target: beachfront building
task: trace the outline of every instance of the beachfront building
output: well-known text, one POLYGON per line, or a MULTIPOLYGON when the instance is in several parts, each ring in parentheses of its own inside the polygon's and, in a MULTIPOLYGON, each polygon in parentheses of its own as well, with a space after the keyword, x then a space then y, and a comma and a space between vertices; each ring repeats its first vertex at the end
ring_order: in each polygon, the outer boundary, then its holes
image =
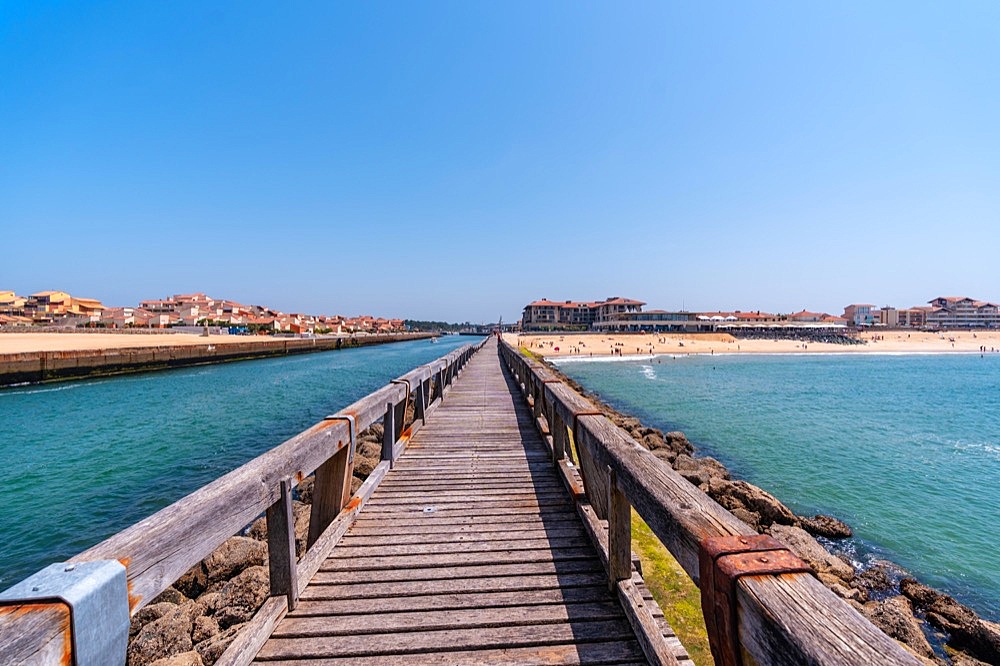
POLYGON ((843 318, 846 320, 848 325, 853 326, 871 326, 875 324, 873 311, 877 309, 875 305, 871 304, 851 304, 844 308, 843 318))
POLYGON ((587 330, 591 329, 606 330, 598 326, 622 318, 626 318, 641 311, 645 303, 631 299, 619 297, 611 297, 603 301, 589 302, 581 302, 571 301, 555 302, 544 299, 530 303, 523 309, 522 322, 522 330, 529 331, 562 330, 587 330))
POLYGON ((15 317, 22 317, 24 313, 24 309, 27 299, 19 296, 13 291, 6 291, 0 290, 0 314, 15 317))
POLYGON ((931 308, 926 315, 926 326, 939 329, 954 328, 976 329, 1000 328, 1000 304, 976 300, 966 297, 939 297, 929 301, 931 308))

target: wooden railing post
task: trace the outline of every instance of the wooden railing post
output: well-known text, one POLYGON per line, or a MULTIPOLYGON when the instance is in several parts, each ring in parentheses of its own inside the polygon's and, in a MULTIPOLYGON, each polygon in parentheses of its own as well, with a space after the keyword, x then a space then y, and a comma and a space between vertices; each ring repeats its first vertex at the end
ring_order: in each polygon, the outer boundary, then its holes
POLYGON ((426 401, 426 386, 429 382, 427 380, 418 382, 414 395, 414 421, 420 420, 422 424, 426 424, 426 410, 427 406, 426 401))
POLYGON ((552 437, 553 447, 552 457, 554 462, 557 463, 565 458, 565 454, 567 435, 567 428, 557 410, 553 409, 552 412, 553 416, 550 425, 550 432, 552 437))
POLYGON ((381 459, 390 462, 390 469, 394 464, 394 449, 396 441, 396 410, 393 402, 388 402, 383 420, 383 431, 384 429, 382 448, 381 459))
POLYGON ((333 519, 339 514, 350 498, 350 480, 353 473, 353 457, 351 449, 355 442, 350 442, 348 446, 342 448, 318 467, 315 474, 313 502, 310 514, 308 545, 312 546, 333 519))
POLYGON ((436 394, 435 399, 443 399, 444 392, 443 373, 443 369, 439 370, 435 373, 436 394))
POLYGON ((612 588, 621 580, 631 579, 631 507, 627 499, 618 486, 616 473, 609 465, 607 469, 608 479, 608 509, 607 513, 608 527, 608 563, 609 583, 612 588))
POLYGON ((293 610, 297 604, 298 592, 295 528, 292 506, 292 486, 289 480, 282 480, 280 484, 280 497, 266 511, 270 591, 271 597, 286 596, 289 610, 293 610))

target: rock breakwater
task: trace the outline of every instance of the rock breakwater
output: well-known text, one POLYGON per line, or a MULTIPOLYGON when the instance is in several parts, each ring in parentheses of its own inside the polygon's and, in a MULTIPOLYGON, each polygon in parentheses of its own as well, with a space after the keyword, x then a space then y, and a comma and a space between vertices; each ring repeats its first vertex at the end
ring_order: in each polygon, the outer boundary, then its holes
POLYGON ((592 400, 607 417, 685 478, 738 518, 760 533, 767 533, 782 541, 812 568, 819 580, 883 631, 927 664, 1000 664, 1000 625, 986 621, 952 598, 906 577, 901 567, 890 562, 880 562, 861 569, 837 553, 836 542, 852 536, 851 526, 832 516, 798 516, 769 492, 745 481, 735 479, 722 463, 711 457, 697 455, 695 446, 681 431, 667 432, 646 426, 637 418, 619 412, 552 364, 542 360, 547 368, 573 389, 592 400))

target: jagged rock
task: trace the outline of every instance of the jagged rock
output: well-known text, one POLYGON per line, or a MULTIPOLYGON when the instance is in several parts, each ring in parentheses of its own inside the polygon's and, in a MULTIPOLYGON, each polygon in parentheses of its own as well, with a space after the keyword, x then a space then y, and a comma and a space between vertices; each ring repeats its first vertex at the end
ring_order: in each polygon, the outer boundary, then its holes
POLYGON ((957 652, 951 655, 952 666, 990 666, 990 665, 962 652, 957 652))
POLYGON ((135 636, 143 627, 167 614, 178 610, 178 605, 170 602, 160 602, 158 603, 153 603, 142 608, 133 615, 131 619, 129 633, 130 637, 135 636))
POLYGON ((694 448, 683 432, 679 431, 673 431, 665 433, 664 438, 666 441, 669 448, 679 453, 693 453, 694 448))
POLYGON ((863 613, 872 623, 889 636, 907 646, 917 654, 926 658, 934 658, 934 652, 922 631, 919 622, 913 615, 913 611, 908 598, 897 596, 878 602, 869 602, 863 606, 863 613))
POLYGON ((168 587, 155 598, 153 600, 150 604, 164 603, 181 604, 187 602, 189 599, 173 587, 168 587))
POLYGON ((351 488, 350 492, 352 496, 356 493, 363 483, 362 479, 355 476, 351 480, 351 488))
POLYGON ((267 529, 266 520, 264 517, 260 517, 253 522, 246 532, 246 536, 255 540, 265 542, 267 541, 267 529))
POLYGON ((669 465, 672 465, 678 454, 676 452, 666 448, 654 450, 652 452, 655 457, 665 462, 669 465))
POLYGON ((174 587, 189 598, 196 598, 205 591, 208 586, 207 577, 200 562, 193 566, 174 583, 174 587))
POLYGON ((863 604, 866 600, 863 596, 863 593, 858 589, 846 587, 840 582, 836 582, 829 585, 828 586, 830 590, 843 599, 856 601, 863 604))
POLYGON ((218 623, 214 618, 206 616, 201 616, 194 619, 192 633, 192 641, 197 644, 219 633, 220 629, 218 623))
POLYGON ((248 537, 233 536, 226 541, 201 562, 209 585, 230 579, 250 566, 259 566, 265 562, 267 555, 267 544, 248 537))
POLYGON ((127 651, 127 666, 144 666, 164 657, 169 657, 192 650, 193 645, 191 639, 192 622, 187 613, 174 605, 175 610, 145 625, 130 642, 127 651))
POLYGON ((887 591, 893 588, 893 582, 887 570, 883 567, 879 565, 873 565, 860 573, 852 583, 853 586, 866 591, 879 593, 887 591))
POLYGON ((708 494, 725 508, 732 510, 738 508, 742 508, 759 513, 761 525, 770 525, 775 523, 783 525, 794 525, 796 521, 795 515, 774 496, 759 488, 744 481, 732 481, 719 478, 712 478, 709 483, 708 494))
POLYGON ((294 527, 296 543, 296 556, 301 558, 301 554, 305 552, 307 543, 311 511, 311 506, 300 502, 293 502, 293 509, 294 527))
POLYGON ((834 517, 823 515, 817 515, 811 518, 805 517, 800 517, 798 525, 813 535, 834 539, 850 538, 853 534, 851 528, 845 523, 834 517))
POLYGON ((373 440, 381 443, 383 439, 384 435, 384 429, 383 424, 379 423, 375 423, 368 428, 365 432, 370 434, 375 439, 373 440))
POLYGON ((236 637, 244 624, 237 624, 196 645, 195 648, 203 660, 206 666, 212 666, 222 655, 236 637))
POLYGON ((667 444, 662 435, 663 434, 649 434, 644 436, 639 440, 643 447, 651 451, 666 448, 667 444))
POLYGON ((355 459, 354 474, 361 478, 367 478, 374 469, 379 463, 381 459, 356 456, 355 459))
POLYGON ((616 423, 620 427, 631 432, 631 431, 642 427, 642 422, 633 417, 622 416, 616 423))
POLYGON ((204 666, 204 662, 197 651, 192 650, 169 657, 159 659, 148 665, 150 666, 204 666))
POLYGON ((760 514, 756 512, 753 512, 741 507, 730 510, 730 513, 760 533, 763 527, 760 523, 760 514))
POLYGON ((357 456, 368 458, 379 460, 381 458, 382 446, 382 442, 368 441, 360 444, 357 450, 357 456))
POLYGON ((227 628, 240 623, 244 623, 251 619, 254 614, 267 598, 269 593, 268 570, 262 566, 255 566, 247 569, 231 580, 222 588, 214 616, 221 628, 227 628))
POLYGON ((848 583, 854 578, 855 574, 853 567, 830 553, 817 541, 801 528, 789 525, 772 524, 767 532, 785 544, 818 574, 831 574, 848 583))
POLYGON ((725 480, 730 480, 730 474, 723 464, 711 457, 694 458, 687 454, 678 454, 673 464, 676 471, 693 484, 699 486, 710 483, 711 479, 718 478, 725 480))
POLYGON ((315 480, 315 475, 310 475, 297 485, 298 498, 302 503, 311 504, 313 495, 315 480))
POLYGON ((936 591, 910 578, 900 581, 900 588, 903 594, 913 602, 917 608, 925 611, 928 622, 950 634, 949 646, 969 652, 973 656, 989 663, 1000 663, 1000 625, 984 621, 970 609, 949 596, 936 591))
POLYGON ((218 609, 218 603, 221 598, 221 594, 218 592, 205 592, 196 601, 204 610, 203 614, 211 615, 218 609))

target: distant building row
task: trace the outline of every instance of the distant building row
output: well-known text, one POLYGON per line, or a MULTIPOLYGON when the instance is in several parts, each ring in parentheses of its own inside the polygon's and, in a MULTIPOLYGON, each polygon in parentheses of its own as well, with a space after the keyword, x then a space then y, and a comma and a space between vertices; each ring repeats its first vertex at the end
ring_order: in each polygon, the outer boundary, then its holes
POLYGON ((904 309, 888 307, 879 308, 870 304, 853 304, 846 307, 843 316, 805 310, 789 314, 775 314, 758 311, 698 312, 654 310, 643 311, 644 302, 620 297, 614 297, 601 301, 588 302, 539 300, 528 304, 523 311, 521 326, 523 331, 588 330, 607 332, 700 332, 799 328, 818 329, 844 329, 848 327, 869 327, 940 329, 963 328, 1000 328, 1000 305, 963 297, 940 297, 930 301, 930 305, 904 309))
POLYGON ((141 301, 138 307, 105 307, 99 300, 74 297, 63 291, 44 291, 23 298, 10 291, 0 291, 0 325, 14 326, 49 325, 69 325, 111 328, 166 328, 178 326, 197 326, 205 324, 245 329, 250 332, 335 333, 383 333, 404 330, 403 320, 377 318, 369 316, 354 317, 288 314, 259 305, 245 305, 229 300, 212 298, 202 293, 179 294, 163 299, 141 301))
POLYGON ((1000 304, 964 297, 939 297, 929 301, 929 305, 902 309, 886 306, 880 308, 871 304, 853 304, 845 307, 844 316, 850 326, 872 327, 934 329, 979 329, 1000 328, 1000 304))

